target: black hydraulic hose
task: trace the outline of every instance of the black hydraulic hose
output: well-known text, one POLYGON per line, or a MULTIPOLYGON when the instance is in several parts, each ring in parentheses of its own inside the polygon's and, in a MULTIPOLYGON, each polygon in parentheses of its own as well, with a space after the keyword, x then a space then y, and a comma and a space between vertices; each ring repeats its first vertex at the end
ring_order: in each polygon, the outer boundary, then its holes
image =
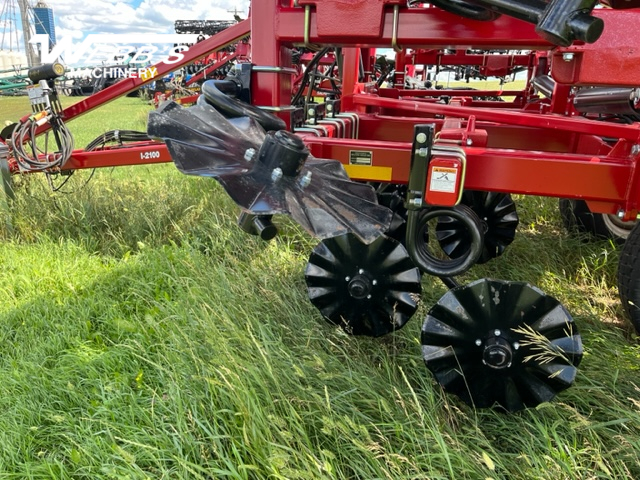
POLYGON ((452 13, 476 20, 495 20, 501 13, 536 25, 536 31, 546 40, 557 45, 568 46, 576 40, 592 43, 596 41, 602 33, 604 26, 602 19, 592 16, 591 12, 598 2, 593 0, 460 0, 431 0, 429 3, 452 13))
POLYGON ((500 17, 500 14, 474 4, 461 0, 431 0, 429 3, 448 12, 468 18, 481 21, 492 21, 500 17))
POLYGON ((602 33, 604 25, 602 19, 590 15, 598 0, 551 0, 547 2, 540 0, 469 0, 474 4, 480 7, 511 16, 536 25, 536 31, 548 41, 557 45, 568 46, 576 40, 592 43, 596 41, 602 33))
POLYGON ((292 105, 297 105, 302 97, 305 88, 309 82, 311 76, 311 72, 315 69, 317 65, 320 61, 330 50, 330 48, 326 47, 316 53, 312 59, 309 63, 306 68, 304 77, 299 87, 292 100, 292 105))
POLYGON ((495 12, 499 12, 527 22, 537 24, 541 16, 548 4, 541 0, 471 0, 475 5, 495 12))
POLYGON ((287 129, 286 123, 281 119, 252 105, 243 102, 224 93, 225 92, 233 93, 234 85, 237 92, 238 87, 233 80, 208 80, 202 84, 201 89, 206 101, 226 116, 231 118, 247 116, 252 118, 258 122, 266 131, 287 129))

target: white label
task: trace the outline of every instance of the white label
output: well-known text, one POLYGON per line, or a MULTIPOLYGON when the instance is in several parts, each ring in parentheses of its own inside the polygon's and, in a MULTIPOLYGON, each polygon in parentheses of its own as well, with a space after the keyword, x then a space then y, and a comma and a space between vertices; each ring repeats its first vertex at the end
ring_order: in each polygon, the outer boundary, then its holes
POLYGON ((455 193, 457 180, 458 170, 453 168, 434 166, 431 170, 431 177, 429 190, 436 192, 455 193))
POLYGON ((349 164, 353 165, 372 166, 372 161, 373 151, 364 151, 350 150, 349 164))
POLYGON ((148 151, 144 152, 140 152, 140 156, 141 160, 147 160, 156 159, 160 158, 160 151, 148 151))

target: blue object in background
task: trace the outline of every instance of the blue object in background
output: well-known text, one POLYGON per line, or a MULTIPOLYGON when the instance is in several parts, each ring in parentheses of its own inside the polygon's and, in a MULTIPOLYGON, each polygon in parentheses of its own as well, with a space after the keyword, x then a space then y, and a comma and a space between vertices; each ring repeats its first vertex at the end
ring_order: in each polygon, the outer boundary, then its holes
POLYGON ((49 48, 51 49, 56 43, 55 26, 53 14, 53 9, 49 7, 43 2, 39 2, 33 9, 35 20, 35 28, 36 34, 47 34, 49 37, 49 48))

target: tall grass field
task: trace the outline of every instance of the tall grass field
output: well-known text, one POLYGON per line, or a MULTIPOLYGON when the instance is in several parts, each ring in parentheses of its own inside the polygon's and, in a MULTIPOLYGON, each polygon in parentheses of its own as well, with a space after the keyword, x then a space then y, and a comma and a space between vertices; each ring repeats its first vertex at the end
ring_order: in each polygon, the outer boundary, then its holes
MULTIPOLYGON (((555 199, 516 196, 521 221, 516 239, 501 258, 471 269, 460 281, 467 282, 484 277, 530 282, 561 301, 572 314, 582 335, 585 353, 575 384, 551 402, 514 414, 475 409, 444 393, 424 366, 420 351, 420 329, 428 310, 447 290, 438 280, 424 276, 421 307, 405 328, 383 339, 353 338, 325 322, 308 300, 303 272, 316 241, 286 218, 279 218, 280 235, 268 243, 242 232, 235 224, 238 210, 214 180, 181 175, 172 164, 98 170, 77 172, 59 193, 52 193, 44 174, 14 177, 16 197, 0 226, 0 479, 367 479, 409 480, 640 479, 640 347, 619 303, 615 278, 620 247, 608 241, 586 240, 564 232, 555 199)), ((135 98, 123 98, 69 123, 79 148, 107 129, 144 129, 149 106, 135 98)), ((17 119, 29 111, 27 99, 0 97, 0 121, 17 119)))

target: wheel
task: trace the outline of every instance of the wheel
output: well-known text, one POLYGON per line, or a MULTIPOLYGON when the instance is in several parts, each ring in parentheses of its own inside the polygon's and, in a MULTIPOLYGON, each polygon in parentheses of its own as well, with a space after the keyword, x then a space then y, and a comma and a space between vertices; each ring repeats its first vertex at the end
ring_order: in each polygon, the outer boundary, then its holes
MULTIPOLYGON (((519 220, 516 210, 516 205, 509 194, 478 191, 464 191, 461 203, 470 207, 477 215, 481 222, 484 235, 484 246, 477 263, 482 264, 503 254, 507 246, 511 244, 514 240, 519 220)), ((466 228, 457 220, 451 217, 441 217, 436 228, 436 235, 441 247, 450 258, 459 258, 466 254, 470 247, 471 238, 466 228)))
POLYGON ((422 329, 422 352, 426 365, 446 391, 456 394, 465 402, 479 408, 491 407, 496 404, 507 411, 515 411, 551 400, 557 393, 569 387, 573 382, 583 353, 581 339, 571 316, 558 301, 526 283, 483 279, 447 292, 428 313, 422 329))
POLYGON ((407 237, 406 243, 409 254, 421 271, 428 274, 440 277, 451 277, 463 274, 475 264, 483 251, 483 239, 482 224, 476 213, 469 207, 463 204, 452 207, 434 207, 408 212, 407 237), (454 258, 448 255, 442 248, 437 238, 437 230, 438 222, 443 218, 449 218, 458 223, 461 231, 469 238, 468 247, 461 256, 454 258))
POLYGON ((573 232, 586 233, 602 239, 611 239, 622 245, 637 221, 622 221, 616 215, 592 213, 585 201, 572 199, 559 199, 559 208, 563 224, 569 232, 573 232))
POLYGON ((349 334, 377 337, 402 328, 416 311, 421 290, 420 273, 411 260, 404 247, 397 241, 385 236, 381 236, 368 246, 350 234, 323 240, 312 252, 305 272, 305 276, 310 300, 328 321, 343 328, 349 334))
POLYGON ((630 233, 623 247, 620 255, 618 271, 618 288, 622 304, 630 319, 637 333, 640 334, 640 223, 637 223, 630 233))

